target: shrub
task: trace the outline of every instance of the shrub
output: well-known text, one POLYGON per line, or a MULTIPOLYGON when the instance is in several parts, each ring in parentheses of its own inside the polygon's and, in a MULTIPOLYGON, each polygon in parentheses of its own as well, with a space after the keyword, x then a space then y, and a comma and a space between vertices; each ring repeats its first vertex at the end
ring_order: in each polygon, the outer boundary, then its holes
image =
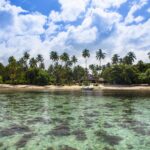
POLYGON ((0 84, 4 83, 3 82, 3 79, 1 75, 0 77, 0 84))

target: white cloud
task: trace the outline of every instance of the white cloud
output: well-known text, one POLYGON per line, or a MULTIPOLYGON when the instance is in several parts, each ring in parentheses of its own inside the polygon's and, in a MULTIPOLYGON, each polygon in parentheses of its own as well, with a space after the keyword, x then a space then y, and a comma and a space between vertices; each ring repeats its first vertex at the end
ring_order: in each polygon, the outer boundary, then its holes
POLYGON ((125 19, 125 23, 128 24, 132 23, 133 22, 139 22, 143 20, 143 17, 140 16, 136 17, 135 18, 134 13, 138 10, 140 10, 143 6, 147 4, 148 0, 140 0, 139 3, 135 2, 137 3, 133 3, 131 8, 129 12, 128 13, 127 17, 125 19))
POLYGON ((128 0, 92 0, 92 5, 97 8, 98 7, 102 9, 106 9, 112 7, 119 7, 128 0))
POLYGON ((150 33, 146 31, 150 31, 150 20, 147 20, 147 22, 142 22, 144 18, 141 16, 134 17, 134 13, 138 10, 142 8, 147 2, 147 0, 140 0, 140 2, 133 4, 124 22, 122 15, 115 10, 108 9, 112 7, 120 8, 119 7, 128 0, 62 0, 58 0, 61 5, 61 12, 51 11, 49 18, 37 12, 33 12, 31 13, 19 7, 11 5, 7 2, 3 0, 0 0, 0 12, 5 13, 9 16, 3 21, 3 25, 0 21, 0 61, 6 62, 6 58, 12 55, 18 58, 22 55, 25 50, 29 50, 31 55, 31 56, 35 56, 39 53, 43 54, 47 67, 49 64, 49 52, 52 50, 56 51, 60 53, 66 51, 70 54, 76 54, 79 58, 79 64, 84 65, 84 60, 81 54, 81 50, 88 47, 91 51, 91 56, 89 60, 89 64, 97 62, 95 58, 95 50, 102 48, 107 54, 107 58, 102 62, 105 63, 109 60, 113 53, 117 53, 123 57, 127 52, 131 50, 135 52, 138 58, 143 60, 148 61, 147 52, 150 48, 149 40, 150 38, 150 33), (75 21, 80 18, 80 23, 75 25, 70 22, 75 21), (62 24, 57 23, 57 21, 64 21, 64 23, 62 24), (139 24, 132 24, 133 21, 139 24), (41 34, 44 37, 41 40, 41 34), (44 28, 45 25, 48 28, 44 28))
POLYGON ((64 21, 74 21, 78 18, 79 18, 81 13, 85 12, 86 8, 86 7, 88 4, 90 0, 59 0, 59 2, 61 5, 61 12, 52 11, 49 17, 53 22, 64 21))
POLYGON ((15 20, 15 27, 17 27, 16 32, 18 33, 16 34, 21 34, 23 35, 28 34, 26 35, 33 34, 41 34, 45 31, 44 26, 46 22, 46 17, 38 13, 31 13, 33 14, 19 15, 17 16, 15 20))

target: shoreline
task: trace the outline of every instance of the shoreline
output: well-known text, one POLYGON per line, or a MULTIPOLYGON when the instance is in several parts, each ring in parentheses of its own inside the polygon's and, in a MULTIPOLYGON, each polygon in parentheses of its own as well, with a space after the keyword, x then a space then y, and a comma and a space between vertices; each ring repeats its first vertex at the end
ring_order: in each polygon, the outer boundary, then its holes
MULTIPOLYGON (((77 85, 73 85, 69 86, 70 85, 59 86, 51 85, 43 86, 27 85, 16 85, 4 84, 0 84, 0 92, 3 91, 80 91, 82 90, 82 86, 77 85)), ((95 91, 140 91, 138 92, 143 91, 150 92, 150 86, 143 85, 139 85, 133 86, 134 85, 129 86, 121 85, 106 85, 100 84, 99 86, 95 86, 93 87, 95 91)))

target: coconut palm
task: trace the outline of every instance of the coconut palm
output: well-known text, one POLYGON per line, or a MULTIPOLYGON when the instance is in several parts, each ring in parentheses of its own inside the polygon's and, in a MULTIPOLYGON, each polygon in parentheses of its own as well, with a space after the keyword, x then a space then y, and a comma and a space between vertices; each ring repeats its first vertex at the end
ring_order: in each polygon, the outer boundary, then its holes
POLYGON ((36 58, 39 68, 44 69, 45 67, 43 61, 44 63, 44 59, 42 55, 40 54, 38 54, 36 58))
POLYGON ((133 53, 135 52, 128 52, 127 56, 125 56, 123 60, 125 64, 132 65, 136 58, 135 54, 133 53))
POLYGON ((56 51, 51 51, 50 54, 50 59, 54 62, 58 62, 59 58, 59 57, 56 51))
POLYGON ((150 52, 148 52, 148 57, 150 60, 150 52))
POLYGON ((82 55, 85 59, 85 64, 87 70, 87 58, 91 57, 90 56, 89 50, 88 49, 84 49, 82 53, 82 55))
POLYGON ((75 63, 76 64, 78 60, 77 60, 76 56, 72 56, 71 60, 75 67, 75 63))
POLYGON ((36 68, 37 66, 37 60, 33 57, 32 57, 29 62, 31 68, 36 68))
POLYGON ((41 69, 45 69, 45 64, 43 62, 39 64, 39 68, 41 69))
POLYGON ((96 57, 98 61, 99 59, 100 63, 100 68, 101 66, 101 60, 104 59, 106 54, 104 53, 103 52, 100 48, 96 53, 96 57))
POLYGON ((24 54, 23 56, 24 60, 27 60, 25 61, 29 60, 30 56, 31 55, 27 52, 24 52, 24 54))
POLYGON ((28 61, 30 57, 30 54, 28 52, 24 52, 23 57, 19 59, 21 60, 18 61, 19 65, 23 65, 22 66, 25 71, 28 67, 28 61))
POLYGON ((119 60, 119 55, 118 54, 114 54, 112 58, 112 64, 118 64, 119 60))
POLYGON ((36 59, 37 61, 38 62, 43 63, 44 59, 42 55, 40 54, 38 54, 36 59))
POLYGON ((69 60, 69 56, 68 53, 64 52, 60 57, 60 60, 65 63, 65 66, 69 60))

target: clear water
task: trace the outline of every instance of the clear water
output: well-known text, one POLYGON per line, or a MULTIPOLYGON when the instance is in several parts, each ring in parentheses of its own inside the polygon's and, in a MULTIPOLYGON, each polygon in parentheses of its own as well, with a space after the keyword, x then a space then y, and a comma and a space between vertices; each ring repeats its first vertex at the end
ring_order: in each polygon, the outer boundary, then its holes
POLYGON ((62 92, 50 93, 46 92, 42 93, 33 93, 29 92, 23 93, 12 92, 8 93, 0 93, 0 150, 72 150, 126 150, 130 149, 135 150, 150 150, 150 96, 136 96, 130 93, 121 95, 117 93, 112 95, 112 93, 87 92, 85 93, 66 93, 62 92))

